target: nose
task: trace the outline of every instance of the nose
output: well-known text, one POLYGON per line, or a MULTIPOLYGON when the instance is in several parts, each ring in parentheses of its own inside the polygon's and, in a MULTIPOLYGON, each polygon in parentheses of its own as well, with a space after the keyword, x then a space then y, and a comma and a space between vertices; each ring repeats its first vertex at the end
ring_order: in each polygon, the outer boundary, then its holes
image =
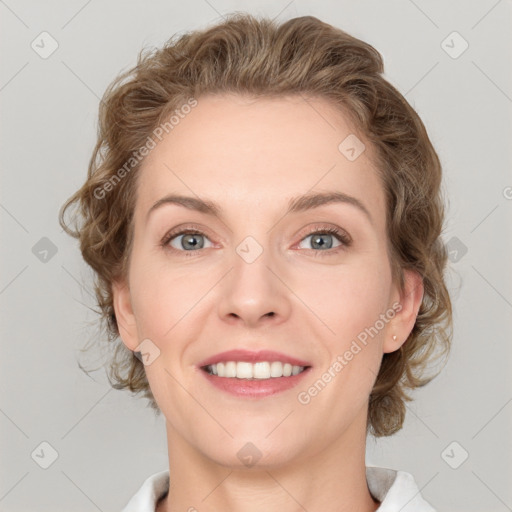
POLYGON ((286 321, 290 314, 291 308, 290 296, 291 292, 274 268, 275 266, 267 255, 269 251, 264 251, 255 261, 249 262, 238 254, 234 254, 231 270, 221 282, 219 291, 218 314, 223 321, 234 325, 238 324, 253 328, 262 325, 277 325, 286 321))

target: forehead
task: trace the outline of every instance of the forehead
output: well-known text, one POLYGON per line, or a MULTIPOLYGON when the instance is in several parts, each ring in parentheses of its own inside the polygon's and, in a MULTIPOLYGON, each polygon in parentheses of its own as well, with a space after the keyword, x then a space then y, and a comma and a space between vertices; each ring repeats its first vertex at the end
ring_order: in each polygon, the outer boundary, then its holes
POLYGON ((136 208, 141 216, 162 196, 172 193, 177 193, 208 198, 220 203, 229 202, 235 211, 245 205, 277 207, 288 202, 289 198, 315 191, 338 191, 358 197, 378 218, 384 208, 382 187, 373 164, 372 149, 341 112, 325 99, 297 96, 270 98, 258 98, 224 94, 200 96, 196 106, 169 131, 145 159, 140 170, 136 208), (365 147, 361 154, 354 159, 354 151, 361 152, 363 143, 365 147))

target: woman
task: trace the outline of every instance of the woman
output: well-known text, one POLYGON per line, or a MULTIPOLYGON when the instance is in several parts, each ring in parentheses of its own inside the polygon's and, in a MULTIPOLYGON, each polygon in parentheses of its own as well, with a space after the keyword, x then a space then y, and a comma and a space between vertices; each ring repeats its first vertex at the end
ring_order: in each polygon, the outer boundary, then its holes
POLYGON ((432 357, 449 351, 452 307, 442 275, 447 258, 440 236, 443 225, 440 162, 420 119, 399 92, 383 78, 382 56, 372 46, 311 16, 293 19, 281 24, 236 13, 215 26, 170 40, 163 48, 139 56, 138 65, 112 82, 101 103, 99 136, 85 184, 64 204, 59 217, 67 232, 78 238, 84 259, 95 270, 97 298, 108 332, 117 344, 109 375, 115 387, 143 393, 166 420, 169 470, 150 476, 123 511, 296 511, 433 511, 421 496, 412 475, 402 471, 364 466, 366 435, 387 436, 399 431, 404 421, 406 392, 431 380, 424 370, 432 357), (72 230, 64 221, 64 212, 73 203, 80 205, 81 227, 72 230))

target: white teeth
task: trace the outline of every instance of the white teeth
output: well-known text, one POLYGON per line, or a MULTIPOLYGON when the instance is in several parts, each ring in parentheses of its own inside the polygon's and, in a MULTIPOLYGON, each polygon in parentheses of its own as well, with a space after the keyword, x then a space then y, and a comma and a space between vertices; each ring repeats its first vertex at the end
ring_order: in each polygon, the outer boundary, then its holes
MULTIPOLYGON (((270 366, 269 362, 258 362, 251 366, 250 363, 245 363, 252 367, 252 374, 253 378, 258 379, 267 379, 271 377, 270 366)), ((237 363, 240 364, 242 363, 237 363)))
POLYGON ((258 363, 228 361, 224 363, 222 362, 212 365, 207 366, 207 371, 212 374, 220 377, 244 379, 267 379, 271 378, 288 377, 292 375, 297 375, 303 371, 306 367, 293 365, 288 363, 284 363, 277 361, 271 362, 256 362, 258 363))
MULTIPOLYGON (((235 367, 235 371, 231 375, 226 372, 224 376, 227 377, 232 377, 243 378, 248 379, 253 378, 253 364, 246 362, 237 362, 235 366, 235 363, 231 363, 235 367)), ((228 362, 226 366, 230 364, 228 362)))
POLYGON ((236 363, 232 362, 229 362, 225 363, 224 370, 223 374, 227 377, 236 377, 237 373, 237 368, 236 363))

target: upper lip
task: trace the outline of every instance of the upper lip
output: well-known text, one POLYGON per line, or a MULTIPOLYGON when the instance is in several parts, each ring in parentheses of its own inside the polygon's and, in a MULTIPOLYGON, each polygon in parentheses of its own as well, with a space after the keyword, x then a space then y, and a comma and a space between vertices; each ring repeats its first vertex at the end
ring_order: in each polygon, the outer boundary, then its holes
POLYGON ((219 363, 219 362, 238 361, 255 363, 264 361, 271 362, 278 361, 291 364, 293 366, 311 366, 309 362, 279 352, 267 350, 254 351, 250 351, 242 349, 235 349, 216 354, 202 361, 198 365, 199 367, 203 367, 219 363))

